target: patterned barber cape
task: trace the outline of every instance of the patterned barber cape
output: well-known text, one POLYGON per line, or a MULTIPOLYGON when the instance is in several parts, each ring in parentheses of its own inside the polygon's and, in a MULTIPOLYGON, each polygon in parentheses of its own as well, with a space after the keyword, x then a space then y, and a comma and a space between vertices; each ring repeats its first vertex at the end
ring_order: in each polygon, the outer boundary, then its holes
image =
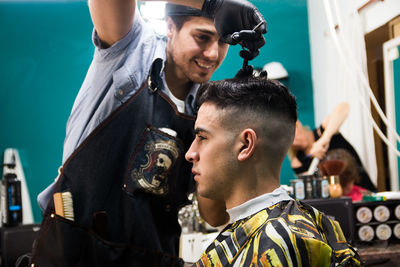
POLYGON ((223 230, 203 254, 198 262, 193 266, 300 266, 363 266, 359 256, 347 242, 338 222, 332 220, 311 206, 297 201, 282 201, 258 212, 246 218, 229 225, 223 230))

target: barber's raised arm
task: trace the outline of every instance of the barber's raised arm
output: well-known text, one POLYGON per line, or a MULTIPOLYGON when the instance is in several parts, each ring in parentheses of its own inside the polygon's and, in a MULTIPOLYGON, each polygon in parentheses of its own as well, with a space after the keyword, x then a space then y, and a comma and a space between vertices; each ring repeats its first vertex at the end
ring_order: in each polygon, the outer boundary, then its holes
POLYGON ((132 26, 133 20, 134 15, 136 7, 136 0, 89 0, 89 8, 92 20, 97 33, 101 40, 104 46, 110 46, 124 37, 130 30, 132 26))
POLYGON ((209 224, 214 227, 220 226, 227 223, 229 220, 229 215, 226 211, 226 207, 224 202, 220 201, 217 201, 202 197, 198 194, 197 195, 198 205, 201 217, 209 224))
MULTIPOLYGON (((130 30, 132 26, 136 7, 136 0, 89 0, 89 7, 92 20, 98 34, 104 46, 107 47, 112 45, 124 37, 130 30)), ((196 0, 182 1, 166 1, 173 3, 190 6, 201 9, 204 0, 196 0)))

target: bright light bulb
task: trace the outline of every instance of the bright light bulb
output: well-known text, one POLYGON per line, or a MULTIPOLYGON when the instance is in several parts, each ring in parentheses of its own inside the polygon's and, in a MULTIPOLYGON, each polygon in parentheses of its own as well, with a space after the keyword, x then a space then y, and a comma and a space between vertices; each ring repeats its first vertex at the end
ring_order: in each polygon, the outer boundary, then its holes
POLYGON ((160 1, 156 1, 154 2, 141 2, 139 6, 140 12, 144 20, 154 29, 156 33, 162 35, 166 35, 165 9, 165 6, 166 2, 160 1))
POLYGON ((157 1, 153 2, 143 2, 140 6, 140 11, 142 15, 145 19, 157 19, 159 20, 164 19, 165 13, 165 2, 162 2, 157 1))

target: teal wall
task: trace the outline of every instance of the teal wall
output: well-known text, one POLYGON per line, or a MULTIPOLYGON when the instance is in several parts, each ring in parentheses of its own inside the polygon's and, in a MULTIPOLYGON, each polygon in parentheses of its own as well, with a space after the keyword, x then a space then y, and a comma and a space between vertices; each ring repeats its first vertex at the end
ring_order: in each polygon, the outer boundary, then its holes
MULTIPOLYGON (((274 61, 281 62, 288 72, 289 76, 289 87, 293 94, 297 97, 299 118, 302 123, 314 128, 314 116, 313 93, 311 75, 311 64, 308 25, 308 20, 306 0, 251 0, 260 10, 264 16, 267 22, 266 44, 260 51, 260 55, 249 63, 256 67, 262 67, 267 63, 274 61)), ((230 48, 228 56, 218 71, 214 74, 213 79, 222 79, 228 77, 233 77, 242 65, 242 61, 238 55, 241 48, 237 46, 230 48)), ((288 158, 286 158, 283 165, 281 175, 281 184, 288 184, 290 179, 294 178, 294 174, 290 166, 288 158)))
MULTIPOLYGON (((41 214, 36 202, 36 195, 51 182, 57 174, 57 170, 62 161, 62 149, 66 123, 75 97, 83 80, 92 57, 93 49, 91 41, 92 25, 86 1, 0 1, 0 30, 1 34, 0 51, 0 126, 0 152, 9 147, 18 148, 30 192, 35 219, 38 223, 41 219, 41 214)), ((300 119, 306 124, 313 126, 313 110, 309 43, 308 34, 306 0, 253 0, 252 2, 260 8, 268 23, 268 32, 266 36, 266 45, 261 51, 260 56, 251 62, 252 65, 261 67, 272 61, 280 61, 288 71, 290 76, 289 85, 292 91, 298 97, 300 119)), ((233 77, 243 63, 238 56, 239 47, 232 47, 224 63, 214 76, 213 80, 233 77)), ((293 175, 289 163, 285 160, 281 181, 286 184, 293 175)))
POLYGON ((87 4, 82 1, 67 2, 63 1, 45 2, 0 1, 0 31, 1 35, 0 50, 0 123, 1 127, 0 136, 0 154, 8 147, 13 147, 19 150, 31 198, 35 221, 41 221, 41 213, 36 201, 36 195, 56 177, 58 168, 62 160, 62 149, 66 123, 75 97, 83 80, 93 54, 91 39, 92 24, 88 13, 87 4))

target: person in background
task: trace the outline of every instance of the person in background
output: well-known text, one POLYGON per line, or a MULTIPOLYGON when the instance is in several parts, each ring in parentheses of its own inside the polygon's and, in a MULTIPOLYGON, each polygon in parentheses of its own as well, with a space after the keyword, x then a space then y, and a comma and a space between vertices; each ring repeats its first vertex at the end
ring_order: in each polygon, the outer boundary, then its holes
MULTIPOLYGON (((195 95, 200 83, 207 82, 225 58, 229 44, 241 44, 245 49, 239 55, 248 60, 254 59, 265 42, 263 35, 266 31, 266 22, 256 7, 246 0, 184 0, 169 1, 166 8, 167 37, 160 37, 146 24, 137 11, 135 0, 89 0, 89 9, 94 26, 93 37, 95 48, 94 57, 82 86, 76 98, 67 126, 63 155, 63 164, 56 182, 39 195, 38 202, 45 213, 39 237, 34 248, 30 266, 180 266, 183 262, 178 258, 179 238, 181 231, 177 218, 178 209, 188 202, 187 194, 194 190, 189 164, 184 159, 184 154, 193 139, 194 107, 195 95)), ((205 220, 214 225, 224 224, 228 219, 224 203, 206 199, 198 198, 205 220)))
POLYGON ((372 191, 376 191, 376 188, 373 184, 368 174, 362 165, 361 161, 357 153, 350 143, 339 133, 340 126, 341 126, 347 117, 349 112, 349 106, 347 102, 343 102, 338 104, 330 115, 326 117, 318 128, 313 130, 303 126, 300 121, 296 121, 296 134, 288 155, 290 160, 291 166, 296 174, 307 172, 314 157, 323 160, 325 157, 327 152, 336 149, 343 149, 349 152, 354 158, 357 164, 357 170, 360 180, 356 184, 372 191))
POLYGON ((336 161, 338 160, 344 162, 344 167, 343 171, 339 175, 340 179, 340 183, 343 190, 343 195, 351 197, 353 201, 361 201, 364 194, 370 194, 369 190, 355 184, 360 182, 361 176, 360 178, 359 166, 356 160, 352 154, 346 150, 341 148, 336 148, 338 149, 333 149, 328 151, 325 158, 320 164, 331 160, 336 161))
POLYGON ((195 265, 200 266, 361 266, 360 257, 346 241, 339 224, 310 206, 292 199, 280 185, 280 170, 286 154, 294 139, 297 116, 297 107, 295 97, 279 82, 268 80, 265 76, 255 77, 242 77, 220 81, 208 82, 200 88, 198 100, 199 110, 195 125, 196 137, 186 154, 186 159, 193 164, 192 171, 196 182, 197 194, 203 197, 224 202, 231 222, 224 228, 195 265))

